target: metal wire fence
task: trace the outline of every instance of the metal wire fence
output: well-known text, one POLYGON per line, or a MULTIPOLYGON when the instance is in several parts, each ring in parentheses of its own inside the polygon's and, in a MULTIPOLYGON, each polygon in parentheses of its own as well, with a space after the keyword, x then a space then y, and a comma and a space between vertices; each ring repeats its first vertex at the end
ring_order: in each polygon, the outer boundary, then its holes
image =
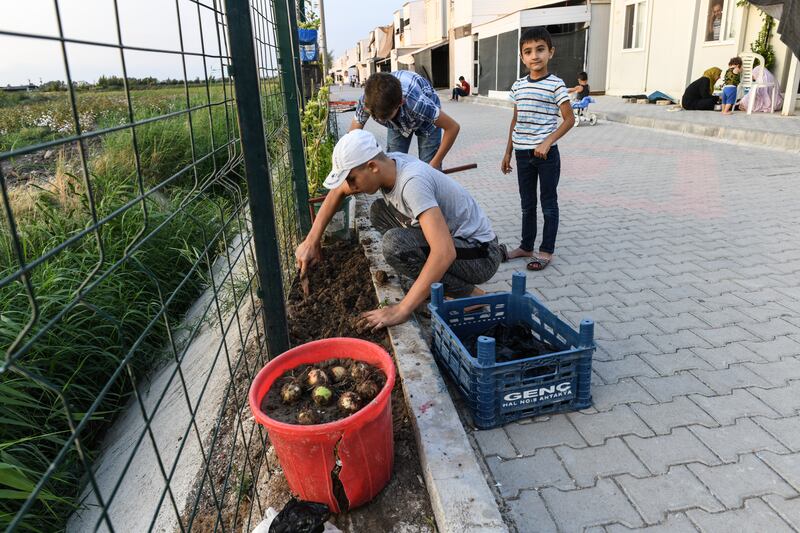
POLYGON ((265 512, 256 490, 270 474, 265 458, 266 434, 253 424, 247 405, 247 387, 269 356, 287 345, 283 297, 294 275, 292 253, 308 223, 303 147, 299 132, 293 0, 118 0, 93 4, 95 25, 80 25, 88 7, 69 0, 56 0, 28 13, 0 13, 0 50, 41 50, 40 68, 61 71, 40 92, 0 93, 0 342, 4 356, 0 369, 0 527, 8 531, 250 530, 265 512), (103 68, 97 84, 79 82, 93 64, 103 68))

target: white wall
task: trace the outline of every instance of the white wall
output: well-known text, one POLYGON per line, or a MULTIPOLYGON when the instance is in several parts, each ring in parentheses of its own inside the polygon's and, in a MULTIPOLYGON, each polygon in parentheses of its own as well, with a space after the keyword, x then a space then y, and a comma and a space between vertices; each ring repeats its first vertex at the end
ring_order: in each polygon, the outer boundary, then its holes
POLYGON ((473 26, 485 23, 495 19, 517 11, 534 8, 538 8, 553 4, 559 3, 559 0, 473 0, 472 5, 472 22, 473 26))
MULTIPOLYGON (((624 39, 625 5, 624 0, 612 0, 611 11, 611 24, 609 33, 607 86, 606 93, 614 95, 643 93, 645 89, 646 49, 623 50, 624 39)), ((671 61, 670 64, 661 66, 661 68, 674 69, 678 68, 671 61)), ((655 0, 648 0, 648 7, 651 3, 655 0)), ((685 74, 680 74, 682 80, 685 74)), ((681 72, 686 71, 684 66, 681 72)))
MULTIPOLYGON (((672 0, 668 2, 660 1, 650 2, 653 9, 649 23, 650 31, 648 42, 648 66, 644 92, 648 94, 657 90, 664 92, 674 98, 681 98, 685 88, 696 76, 686 80, 691 54, 692 33, 694 29, 693 16, 697 0, 672 0)), ((702 23, 702 33, 706 24, 702 23)), ((697 26, 701 32, 699 20, 697 26)), ((726 65, 729 58, 725 58, 726 65)))
POLYGON ((466 80, 470 83, 471 87, 475 87, 477 80, 473 80, 473 38, 472 35, 458 39, 451 40, 451 50, 453 54, 453 68, 450 72, 452 78, 451 82, 454 86, 459 76, 464 76, 466 80))
POLYGON ((426 29, 426 35, 425 39, 426 44, 434 43, 439 41, 446 37, 448 28, 447 23, 447 16, 445 11, 449 0, 424 0, 424 14, 426 29))
POLYGON ((474 24, 473 19, 473 6, 474 0, 452 0, 451 5, 452 6, 451 13, 451 27, 457 27, 469 24, 474 24))
POLYGON ((410 41, 407 41, 407 46, 415 46, 420 47, 427 44, 427 23, 425 13, 425 5, 424 0, 419 0, 408 3, 411 21, 410 41))
POLYGON ((606 75, 609 40, 609 30, 611 10, 610 1, 605 2, 593 1, 591 5, 591 21, 589 29, 586 63, 586 71, 588 75, 591 91, 604 91, 606 86, 606 75))

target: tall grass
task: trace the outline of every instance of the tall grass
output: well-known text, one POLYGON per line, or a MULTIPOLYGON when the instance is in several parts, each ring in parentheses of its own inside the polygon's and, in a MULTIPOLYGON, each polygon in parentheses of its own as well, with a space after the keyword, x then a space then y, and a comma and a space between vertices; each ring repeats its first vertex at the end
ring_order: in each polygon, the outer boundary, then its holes
MULTIPOLYGON (((235 116, 226 121, 224 106, 215 106, 210 119, 206 109, 192 113, 193 127, 190 131, 186 115, 160 120, 136 128, 144 189, 159 189, 145 200, 147 216, 140 202, 109 219, 97 233, 90 233, 37 266, 29 276, 40 316, 21 342, 38 337, 13 365, 0 374, 0 528, 7 528, 62 449, 67 450, 18 528, 22 531, 55 531, 63 529, 87 476, 76 446, 68 443, 74 427, 84 422, 79 443, 90 461, 96 456, 99 444, 111 422, 130 397, 134 386, 126 371, 109 381, 127 360, 132 376, 142 377, 163 359, 167 324, 177 328, 182 315, 204 287, 213 256, 202 252, 208 246, 217 251, 217 235, 239 199, 215 184, 223 169, 240 164, 227 149, 173 177, 192 163, 192 141, 196 160, 232 139, 235 116), (107 385, 108 390, 91 416, 87 413, 107 385), (45 326, 61 313, 65 313, 49 327, 45 326), (105 259, 99 262, 101 241, 105 259), (65 400, 73 417, 68 420, 65 400)), ((77 157, 62 149, 51 180, 11 188, 10 202, 26 262, 35 260, 90 227, 88 192, 77 157)), ((98 219, 109 216, 141 194, 131 132, 125 129, 86 143, 91 186, 98 219)), ((0 285, 0 347, 9 348, 35 314, 21 280, 0 285)), ((133 95, 143 116, 157 116, 186 106, 182 89, 158 89, 133 95)), ((10 238, 8 221, 0 229, 0 281, 20 268, 10 238)), ((113 97, 100 95, 94 127, 106 127, 127 117, 113 97)), ((40 104, 53 111, 53 102, 46 99, 0 109, 0 124, 10 124, 8 109, 16 113, 38 112, 40 104)), ((206 103, 204 92, 193 93, 191 106, 206 103)), ((19 124, 11 144, 21 142, 19 124)), ((65 134, 48 128, 43 137, 65 134)))

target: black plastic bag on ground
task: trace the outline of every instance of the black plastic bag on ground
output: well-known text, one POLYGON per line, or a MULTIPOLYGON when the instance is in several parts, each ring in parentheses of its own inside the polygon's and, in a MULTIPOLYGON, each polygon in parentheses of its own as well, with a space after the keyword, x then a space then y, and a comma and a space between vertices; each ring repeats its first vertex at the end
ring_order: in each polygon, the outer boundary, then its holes
POLYGON ((301 501, 293 497, 278 514, 272 522, 269 529, 269 533, 322 533, 324 530, 324 524, 330 516, 330 512, 327 505, 313 502, 301 501))

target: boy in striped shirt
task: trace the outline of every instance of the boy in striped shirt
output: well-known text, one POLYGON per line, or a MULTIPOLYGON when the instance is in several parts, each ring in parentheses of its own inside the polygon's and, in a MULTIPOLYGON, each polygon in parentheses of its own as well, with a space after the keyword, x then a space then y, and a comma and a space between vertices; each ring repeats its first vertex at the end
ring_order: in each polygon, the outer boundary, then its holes
POLYGON ((542 270, 550 261, 554 251, 559 219, 557 188, 560 176, 560 157, 556 143, 574 124, 574 116, 570 105, 568 92, 563 81, 548 72, 548 63, 555 51, 550 33, 542 26, 525 29, 520 38, 520 54, 522 61, 529 69, 529 74, 515 82, 511 87, 510 98, 515 103, 506 150, 501 165, 501 171, 505 174, 511 173, 511 158, 512 148, 515 154, 522 211, 522 238, 519 247, 509 252, 508 258, 529 257, 528 270, 542 270), (544 223, 543 236, 538 255, 534 253, 534 243, 537 232, 537 180, 539 185, 544 223), (564 122, 558 126, 559 111, 564 122))

